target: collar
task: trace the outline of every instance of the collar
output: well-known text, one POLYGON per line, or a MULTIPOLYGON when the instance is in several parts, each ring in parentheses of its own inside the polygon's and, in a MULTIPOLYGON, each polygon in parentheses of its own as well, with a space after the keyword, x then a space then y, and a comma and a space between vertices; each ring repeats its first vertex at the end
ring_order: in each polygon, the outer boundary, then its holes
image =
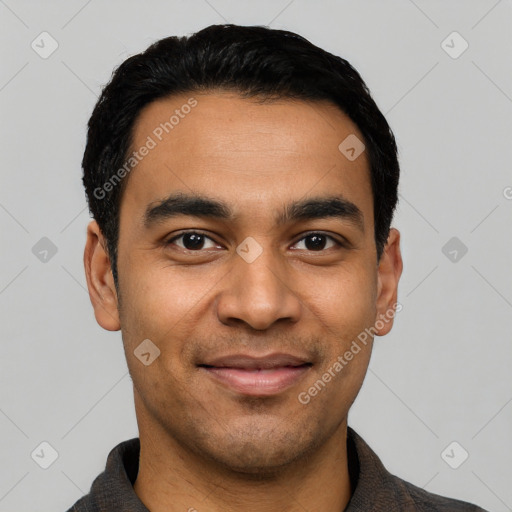
MULTIPOLYGON (((344 512, 380 512, 422 510, 445 510, 467 512, 486 511, 473 505, 433 494, 400 479, 387 471, 378 457, 360 436, 349 426, 347 432, 347 452, 352 490, 352 496, 344 512)), ((94 480, 90 493, 79 500, 68 512, 111 512, 115 511, 132 512, 150 512, 132 489, 138 474, 140 447, 140 438, 133 438, 117 445, 108 455, 105 471, 94 480)))

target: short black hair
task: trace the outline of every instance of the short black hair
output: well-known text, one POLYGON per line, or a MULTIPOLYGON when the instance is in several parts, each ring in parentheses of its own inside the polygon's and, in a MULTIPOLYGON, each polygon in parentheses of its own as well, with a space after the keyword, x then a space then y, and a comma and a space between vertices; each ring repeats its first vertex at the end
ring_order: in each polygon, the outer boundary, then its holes
POLYGON ((363 136, 370 167, 374 209, 375 241, 379 261, 385 246, 398 197, 399 166, 396 142, 388 123, 372 98, 366 85, 359 74, 348 61, 323 50, 296 33, 259 26, 243 26, 227 24, 209 26, 188 37, 169 37, 156 41, 144 51, 127 59, 113 72, 110 82, 105 86, 88 123, 87 141, 82 163, 84 173, 83 179, 90 211, 105 237, 113 275, 117 287, 117 255, 120 202, 127 178, 126 165, 133 138, 133 127, 142 109, 155 100, 177 94, 222 90, 235 91, 245 98, 256 97, 263 100, 284 99, 297 99, 307 101, 328 101, 340 108, 355 124, 363 136))

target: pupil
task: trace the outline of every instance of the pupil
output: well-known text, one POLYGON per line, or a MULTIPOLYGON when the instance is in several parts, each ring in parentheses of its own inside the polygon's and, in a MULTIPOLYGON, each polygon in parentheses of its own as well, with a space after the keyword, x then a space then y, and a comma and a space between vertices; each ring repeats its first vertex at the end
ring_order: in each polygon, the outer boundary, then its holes
POLYGON ((325 236, 323 235, 310 235, 310 236, 306 238, 306 246, 308 250, 314 250, 323 249, 325 245, 325 236), (308 243, 308 241, 312 241, 312 243, 308 243))
MULTIPOLYGON (((203 235, 195 233, 190 233, 184 235, 183 239, 184 245, 188 250, 200 249, 204 243, 203 235)), ((308 250, 320 250, 324 248, 326 239, 324 235, 311 235, 306 238, 306 246, 308 250)))
POLYGON ((203 237, 203 235, 195 233, 189 233, 184 235, 183 240, 184 245, 187 249, 192 250, 201 248, 204 242, 203 237))

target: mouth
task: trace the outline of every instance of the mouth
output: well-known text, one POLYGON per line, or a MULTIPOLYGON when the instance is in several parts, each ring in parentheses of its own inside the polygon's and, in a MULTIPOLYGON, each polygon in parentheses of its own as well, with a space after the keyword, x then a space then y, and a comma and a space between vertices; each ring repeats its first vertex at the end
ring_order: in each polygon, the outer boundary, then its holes
POLYGON ((313 365, 311 362, 289 354, 275 354, 262 357, 255 357, 247 355, 232 355, 206 362, 197 366, 218 383, 237 393, 250 396, 271 396, 281 393, 301 380, 313 365))

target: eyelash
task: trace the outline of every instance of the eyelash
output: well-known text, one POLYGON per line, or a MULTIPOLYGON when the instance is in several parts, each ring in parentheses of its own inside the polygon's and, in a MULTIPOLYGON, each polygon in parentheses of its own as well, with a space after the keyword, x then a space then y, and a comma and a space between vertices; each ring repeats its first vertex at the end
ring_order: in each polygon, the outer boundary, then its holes
MULTIPOLYGON (((335 243, 338 248, 344 248, 345 244, 336 239, 333 236, 320 232, 313 231, 306 234, 301 238, 292 245, 294 245, 311 236, 316 235, 320 235, 325 237, 329 239, 335 243)), ((199 231, 193 230, 184 231, 168 240, 165 243, 166 246, 170 245, 177 240, 188 234, 195 234, 200 235, 216 243, 213 239, 206 234, 199 231)), ((204 251, 206 249, 190 250, 180 246, 180 249, 190 252, 195 252, 199 253, 204 251)), ((309 252, 320 253, 327 251, 329 248, 325 248, 317 251, 312 250, 309 252)))

